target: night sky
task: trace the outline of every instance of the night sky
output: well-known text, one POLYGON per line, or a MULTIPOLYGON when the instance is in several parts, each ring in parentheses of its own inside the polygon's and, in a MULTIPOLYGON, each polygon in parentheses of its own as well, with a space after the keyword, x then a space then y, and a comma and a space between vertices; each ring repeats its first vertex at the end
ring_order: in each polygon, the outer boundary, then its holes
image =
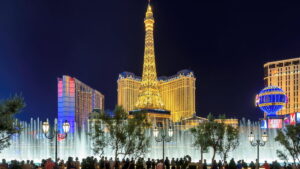
MULTIPOLYGON (((112 109, 117 102, 117 82, 118 74, 124 71, 129 71, 141 76, 143 59, 144 37, 144 25, 143 21, 147 4, 147 0, 107 0, 87 1, 65 0, 61 1, 51 0, 2 0, 0 6, 0 98, 4 99, 16 93, 22 93, 28 106, 17 116, 23 120, 28 120, 32 117, 53 118, 57 115, 57 77, 64 75, 73 76, 103 93, 106 100, 105 105, 106 109, 112 109)), ((225 1, 221 3, 175 0, 153 0, 152 4, 155 20, 155 40, 157 71, 159 76, 164 75, 168 76, 173 75, 178 71, 185 68, 193 70, 197 79, 196 94, 197 114, 204 117, 210 112, 216 115, 225 113, 228 117, 247 118, 256 120, 262 116, 261 110, 254 107, 254 97, 263 87, 263 66, 265 62, 297 57, 300 55, 300 6, 295 4, 275 3, 244 1, 225 1)))

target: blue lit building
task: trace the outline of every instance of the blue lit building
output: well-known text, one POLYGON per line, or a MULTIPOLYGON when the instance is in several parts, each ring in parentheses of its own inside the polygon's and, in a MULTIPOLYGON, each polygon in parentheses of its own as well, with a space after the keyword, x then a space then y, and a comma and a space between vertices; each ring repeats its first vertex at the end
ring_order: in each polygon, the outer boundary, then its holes
POLYGON ((61 124, 66 120, 71 124, 70 132, 74 131, 75 124, 80 128, 87 122, 89 115, 94 109, 98 109, 103 110, 104 108, 104 95, 88 86, 77 79, 69 76, 64 75, 62 78, 58 78, 58 83, 57 81, 58 89, 58 117, 59 129, 62 129, 61 124))

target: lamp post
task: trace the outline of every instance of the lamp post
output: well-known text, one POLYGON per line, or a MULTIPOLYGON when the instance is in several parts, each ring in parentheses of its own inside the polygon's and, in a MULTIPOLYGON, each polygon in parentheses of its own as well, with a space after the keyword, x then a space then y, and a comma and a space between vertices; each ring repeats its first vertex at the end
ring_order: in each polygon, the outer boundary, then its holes
POLYGON ((68 133, 70 129, 70 125, 68 121, 66 120, 63 124, 63 130, 64 134, 62 137, 58 132, 58 125, 56 121, 55 120, 54 128, 53 132, 51 134, 47 134, 49 133, 50 126, 48 121, 44 122, 43 121, 42 128, 43 132, 46 138, 51 139, 55 138, 55 161, 56 163, 58 159, 57 156, 57 148, 58 138, 63 139, 65 139, 67 137, 67 133, 68 133))
POLYGON ((165 142, 170 142, 172 140, 173 134, 173 129, 171 126, 167 129, 166 129, 162 127, 160 131, 156 126, 153 130, 153 134, 155 138, 156 142, 162 142, 163 146, 162 149, 163 147, 163 160, 164 162, 165 150, 165 142))
POLYGON ((259 168, 259 151, 260 151, 259 147, 265 146, 266 143, 268 139, 268 136, 266 132, 264 131, 261 137, 261 141, 257 135, 257 139, 255 141, 255 137, 252 131, 251 131, 249 136, 248 137, 251 145, 254 147, 256 146, 257 148, 257 169, 259 168))

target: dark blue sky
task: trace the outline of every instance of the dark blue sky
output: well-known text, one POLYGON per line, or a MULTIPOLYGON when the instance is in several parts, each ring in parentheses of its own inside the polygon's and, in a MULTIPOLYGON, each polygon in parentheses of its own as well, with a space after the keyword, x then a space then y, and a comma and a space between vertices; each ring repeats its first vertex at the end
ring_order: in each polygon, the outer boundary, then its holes
MULTIPOLYGON (((16 93, 22 93, 27 103, 26 109, 18 116, 22 119, 27 120, 31 117, 52 118, 56 116, 57 106, 56 78, 65 74, 73 76, 102 92, 106 98, 106 108, 113 108, 117 99, 117 83, 118 73, 125 71, 130 71, 140 75, 142 70, 144 39, 144 29, 143 20, 147 4, 147 0, 110 0, 86 1, 66 0, 62 1, 50 0, 15 1, 9 0, 2 0, 0 4, 0 97, 5 98, 16 93)), ((263 86, 263 66, 265 62, 288 58, 299 57, 300 51, 300 5, 270 2, 239 1, 207 2, 174 0, 170 1, 162 0, 153 0, 153 8, 156 22, 155 27, 155 40, 158 75, 172 75, 184 68, 193 69, 197 78, 196 101, 198 115, 205 116, 210 112, 217 114, 224 113, 230 117, 245 117, 255 120, 263 115, 254 105, 254 96, 263 86)))

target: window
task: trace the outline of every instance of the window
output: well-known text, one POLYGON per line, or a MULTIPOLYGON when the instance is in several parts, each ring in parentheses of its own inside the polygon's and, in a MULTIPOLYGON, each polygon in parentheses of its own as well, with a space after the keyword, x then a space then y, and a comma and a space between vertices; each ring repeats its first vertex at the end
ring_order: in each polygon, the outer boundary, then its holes
POLYGON ((273 65, 269 65, 269 68, 275 68, 275 64, 271 64, 273 65))
POLYGON ((264 74, 266 78, 268 75, 268 67, 264 67, 264 74))
POLYGON ((279 63, 278 65, 277 63, 277 67, 283 67, 283 63, 279 63))
POLYGON ((299 65, 299 63, 300 61, 293 61, 294 66, 295 65, 299 65))
POLYGON ((288 62, 284 63, 284 66, 288 66, 291 65, 291 62, 288 62))

